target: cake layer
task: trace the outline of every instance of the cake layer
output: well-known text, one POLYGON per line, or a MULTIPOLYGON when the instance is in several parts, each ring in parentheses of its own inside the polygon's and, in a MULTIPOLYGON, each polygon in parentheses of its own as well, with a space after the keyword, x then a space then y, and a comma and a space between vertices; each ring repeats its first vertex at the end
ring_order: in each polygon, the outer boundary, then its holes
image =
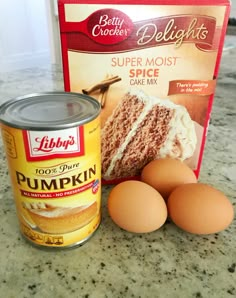
POLYGON ((142 112, 144 106, 144 102, 139 100, 137 93, 127 93, 118 105, 106 122, 102 131, 102 173, 105 174, 111 162, 112 157, 117 154, 118 150, 124 142, 128 134, 132 128, 133 124, 138 118, 142 112))
POLYGON ((125 148, 121 157, 122 158, 117 158, 112 170, 108 174, 111 179, 125 177, 130 177, 135 176, 140 174, 140 172, 145 165, 152 160, 158 158, 159 152, 161 147, 164 146, 166 140, 168 136, 169 128, 169 124, 173 116, 174 111, 168 108, 156 105, 148 112, 143 120, 139 125, 135 132, 130 141, 125 148))

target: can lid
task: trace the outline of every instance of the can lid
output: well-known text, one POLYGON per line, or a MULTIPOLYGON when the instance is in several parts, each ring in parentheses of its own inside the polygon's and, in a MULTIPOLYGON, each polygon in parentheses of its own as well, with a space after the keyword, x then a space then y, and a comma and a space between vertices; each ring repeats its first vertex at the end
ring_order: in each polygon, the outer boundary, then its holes
POLYGON ((0 106, 0 122, 12 127, 30 130, 53 130, 64 129, 85 124, 96 118, 100 112, 100 104, 96 100, 89 96, 83 94, 68 92, 49 92, 45 93, 36 93, 16 98, 9 101, 0 106))

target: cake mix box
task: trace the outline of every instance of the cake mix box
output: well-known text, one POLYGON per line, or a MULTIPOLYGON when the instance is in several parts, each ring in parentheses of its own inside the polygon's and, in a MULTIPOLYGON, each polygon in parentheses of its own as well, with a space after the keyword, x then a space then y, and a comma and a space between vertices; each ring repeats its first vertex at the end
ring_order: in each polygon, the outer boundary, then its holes
POLYGON ((65 90, 87 94, 98 100, 102 107, 102 174, 104 183, 116 183, 126 179, 138 179, 142 168, 151 160, 167 157, 178 159, 189 165, 198 177, 200 170, 212 106, 229 14, 230 1, 190 0, 155 0, 117 0, 115 4, 112 0, 95 1, 89 0, 58 0, 65 90))

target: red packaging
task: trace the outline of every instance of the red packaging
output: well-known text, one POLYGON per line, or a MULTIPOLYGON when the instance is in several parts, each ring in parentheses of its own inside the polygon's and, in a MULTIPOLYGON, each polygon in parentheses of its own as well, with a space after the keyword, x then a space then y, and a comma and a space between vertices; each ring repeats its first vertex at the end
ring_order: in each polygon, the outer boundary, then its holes
POLYGON ((200 170, 213 101, 217 78, 230 9, 230 1, 226 0, 212 1, 208 0, 150 1, 117 0, 115 4, 111 1, 58 0, 65 90, 88 94, 100 101, 102 108, 102 174, 104 183, 115 183, 128 179, 138 179, 142 169, 150 160, 166 157, 180 159, 191 167, 198 178, 200 170))

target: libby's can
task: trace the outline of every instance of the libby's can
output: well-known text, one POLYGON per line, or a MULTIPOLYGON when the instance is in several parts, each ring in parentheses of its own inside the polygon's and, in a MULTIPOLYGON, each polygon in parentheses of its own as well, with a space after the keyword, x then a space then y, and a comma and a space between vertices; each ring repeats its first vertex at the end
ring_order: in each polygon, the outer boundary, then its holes
POLYGON ((91 236, 99 226, 101 218, 101 164, 100 141, 100 104, 94 99, 88 96, 76 93, 55 92, 32 94, 11 100, 3 104, 0 108, 0 117, 2 137, 6 153, 20 227, 22 234, 30 241, 37 245, 47 247, 68 247, 81 244, 91 236))

